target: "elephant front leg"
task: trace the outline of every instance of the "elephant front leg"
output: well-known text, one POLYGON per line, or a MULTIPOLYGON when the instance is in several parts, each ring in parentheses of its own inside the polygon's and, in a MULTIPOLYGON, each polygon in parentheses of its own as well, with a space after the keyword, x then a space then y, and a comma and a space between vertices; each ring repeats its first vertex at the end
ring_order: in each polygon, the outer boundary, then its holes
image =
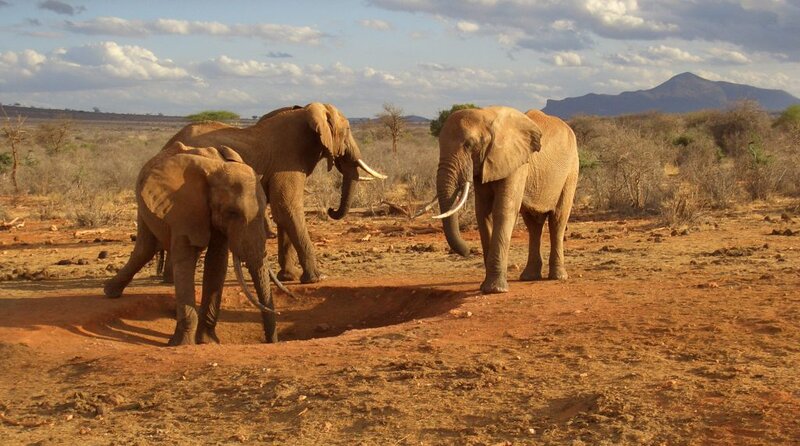
POLYGON ((173 239, 171 248, 172 254, 176 304, 176 317, 177 321, 174 333, 168 342, 168 346, 187 345, 194 344, 198 321, 198 317, 195 305, 195 272, 196 264, 200 249, 190 245, 189 239, 183 235, 173 239))
POLYGON ((196 343, 201 344, 214 343, 219 344, 220 342, 215 330, 218 321, 224 284, 228 265, 228 245, 226 237, 218 231, 213 231, 205 257, 202 294, 196 337, 196 343))
POLYGON ((110 279, 104 284, 104 294, 110 298, 116 298, 121 296, 123 291, 133 278, 138 271, 153 258, 157 250, 157 241, 155 236, 146 225, 142 219, 138 217, 137 224, 137 236, 135 245, 132 253, 127 263, 110 279))
MULTIPOLYGON (((295 248, 300 264, 303 270, 300 280, 303 284, 317 282, 321 279, 321 275, 318 271, 314 248, 306 227, 303 197, 305 181, 305 174, 301 172, 281 172, 275 174, 269 185, 270 203, 277 224, 279 228, 279 237, 282 230, 295 248)), ((284 267, 288 268, 290 251, 286 249, 284 253, 284 267)))
POLYGON ((278 273, 279 280, 284 281, 294 281, 299 279, 301 272, 297 265, 297 253, 286 231, 279 226, 278 227, 278 261, 280 269, 278 273))
POLYGON ((489 185, 494 188, 494 198, 492 209, 493 228, 489 248, 489 252, 486 258, 486 277, 481 286, 481 290, 484 294, 503 293, 508 291, 507 273, 508 255, 512 233, 521 204, 528 169, 524 166, 505 179, 489 185))
POLYGON ((493 198, 493 189, 489 186, 476 183, 475 192, 475 211, 477 224, 479 231, 485 269, 488 266, 487 261, 490 250, 492 236, 493 224, 492 212, 493 198))

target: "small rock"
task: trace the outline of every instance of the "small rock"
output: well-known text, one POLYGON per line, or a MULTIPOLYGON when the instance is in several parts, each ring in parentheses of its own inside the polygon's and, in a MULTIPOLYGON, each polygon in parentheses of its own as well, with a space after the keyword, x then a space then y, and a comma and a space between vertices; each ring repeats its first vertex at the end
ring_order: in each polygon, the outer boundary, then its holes
POLYGON ((88 260, 84 259, 80 259, 74 264, 81 265, 87 265, 89 264, 88 260))
POLYGON ((135 234, 131 234, 130 236, 130 240, 134 242, 136 241, 137 237, 135 234))
POLYGON ((782 221, 791 222, 792 222, 792 219, 787 213, 783 212, 780 217, 782 221))
POLYGON ((63 259, 56 262, 56 265, 63 266, 68 265, 72 265, 74 262, 70 259, 63 259))
POLYGON ((109 254, 110 253, 106 250, 101 250, 103 251, 100 251, 97 258, 100 259, 104 259, 108 258, 109 254))
POLYGON ((772 222, 772 218, 768 215, 764 217, 764 221, 768 222, 772 222))
POLYGON ((91 432, 91 428, 87 427, 83 427, 79 430, 79 434, 82 435, 86 435, 90 433, 91 432))
POLYGON ((305 395, 299 395, 297 399, 298 402, 301 402, 307 399, 307 396, 305 395))
POLYGON ((58 231, 58 227, 55 225, 51 225, 49 229, 50 229, 50 231, 54 232, 58 231))

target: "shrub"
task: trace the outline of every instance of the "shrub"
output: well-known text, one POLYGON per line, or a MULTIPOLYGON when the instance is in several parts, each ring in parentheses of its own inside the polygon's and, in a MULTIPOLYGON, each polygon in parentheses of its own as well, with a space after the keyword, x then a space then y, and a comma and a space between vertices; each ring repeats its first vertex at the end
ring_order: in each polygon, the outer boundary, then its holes
POLYGON ((240 119, 239 115, 233 112, 224 110, 207 110, 192 114, 185 117, 192 122, 213 121, 231 121, 240 119))
POLYGON ((448 110, 440 110, 438 117, 430 122, 430 134, 434 136, 434 137, 438 137, 442 127, 449 115, 456 111, 464 109, 471 109, 478 108, 477 106, 471 103, 466 103, 462 104, 455 104, 448 110))
POLYGON ((781 114, 772 126, 787 129, 796 129, 800 128, 800 104, 796 104, 786 108, 781 114))
POLYGON ((769 133, 771 125, 771 120, 767 112, 763 110, 757 102, 751 101, 742 101, 737 103, 728 110, 711 115, 707 124, 714 139, 724 155, 735 157, 746 154, 749 145, 756 139, 765 137, 769 133))

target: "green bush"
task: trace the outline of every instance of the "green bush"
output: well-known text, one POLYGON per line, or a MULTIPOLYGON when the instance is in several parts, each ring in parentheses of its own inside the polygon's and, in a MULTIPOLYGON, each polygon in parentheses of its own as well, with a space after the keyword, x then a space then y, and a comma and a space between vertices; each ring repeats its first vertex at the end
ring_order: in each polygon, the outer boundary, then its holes
POLYGON ((185 118, 193 122, 212 121, 228 121, 241 119, 239 115, 233 112, 224 110, 208 110, 189 115, 185 118))
POLYGON ((777 127, 789 129, 794 128, 800 128, 800 104, 796 104, 786 108, 775 122, 773 126, 777 127))
POLYGON ((430 132, 434 137, 438 137, 442 127, 444 123, 451 113, 459 110, 466 109, 471 109, 480 108, 475 105, 471 103, 466 103, 462 104, 455 104, 448 110, 441 110, 438 117, 430 122, 430 132))

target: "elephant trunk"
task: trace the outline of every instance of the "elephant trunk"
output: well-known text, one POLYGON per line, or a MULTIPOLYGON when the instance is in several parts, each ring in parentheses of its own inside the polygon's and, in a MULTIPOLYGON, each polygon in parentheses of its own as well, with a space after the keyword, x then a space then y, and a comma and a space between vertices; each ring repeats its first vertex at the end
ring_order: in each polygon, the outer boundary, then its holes
MULTIPOLYGON (((458 169, 450 163, 440 162, 439 168, 437 172, 437 195, 441 211, 446 212, 454 206, 459 192, 462 188, 461 182, 466 182, 465 168, 458 169)), ((443 228, 448 244, 452 250, 460 255, 465 256, 469 255, 469 249, 460 234, 458 215, 459 214, 455 213, 442 219, 443 228)))
POLYGON ((359 178, 359 174, 357 168, 357 164, 348 160, 336 163, 343 175, 340 201, 338 209, 329 208, 327 212, 330 218, 337 220, 342 219, 348 212, 351 206, 352 201, 355 194, 355 188, 359 178))
POLYGON ((251 260, 247 262, 247 267, 256 291, 258 302, 254 301, 246 284, 242 272, 241 261, 238 257, 234 255, 234 265, 237 277, 245 294, 255 305, 261 309, 261 313, 266 342, 271 343, 277 342, 277 332, 276 313, 274 309, 274 302, 270 287, 270 276, 267 264, 261 259, 251 260))

